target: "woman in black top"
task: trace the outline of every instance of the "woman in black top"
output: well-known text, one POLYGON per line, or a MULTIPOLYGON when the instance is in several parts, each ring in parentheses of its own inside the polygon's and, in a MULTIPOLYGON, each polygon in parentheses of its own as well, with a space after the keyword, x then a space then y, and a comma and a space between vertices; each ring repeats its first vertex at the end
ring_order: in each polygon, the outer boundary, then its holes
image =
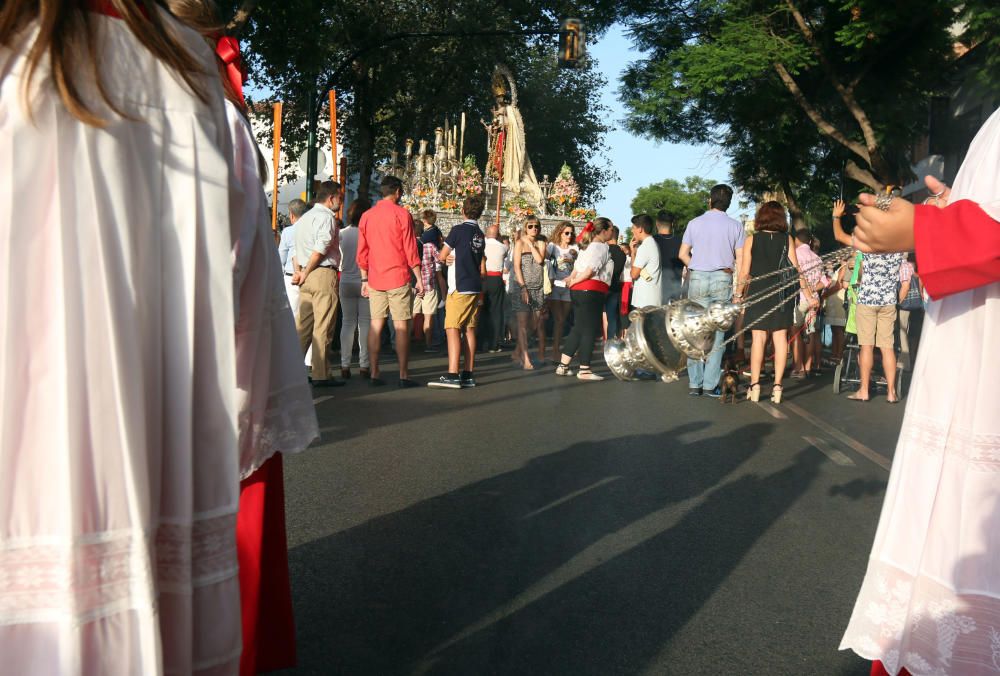
MULTIPOLYGON (((786 257, 794 269, 799 272, 794 240, 789 234, 786 211, 779 202, 769 201, 760 206, 755 217, 754 234, 746 238, 734 301, 739 303, 743 299, 774 285, 779 281, 779 275, 751 283, 750 278, 774 272, 780 268, 786 257)), ((752 326, 751 369, 751 381, 747 393, 747 399, 758 402, 760 390, 759 382, 764 360, 764 355, 769 336, 773 340, 775 352, 774 357, 775 378, 771 396, 772 403, 780 403, 782 396, 782 380, 787 362, 788 348, 787 332, 793 321, 793 310, 797 295, 794 288, 785 292, 787 298, 781 303, 779 295, 747 308, 743 325, 752 326), (761 318, 778 304, 779 308, 762 319, 761 318)), ((800 286, 812 307, 818 307, 818 300, 813 292, 809 289, 803 277, 799 275, 800 286)))

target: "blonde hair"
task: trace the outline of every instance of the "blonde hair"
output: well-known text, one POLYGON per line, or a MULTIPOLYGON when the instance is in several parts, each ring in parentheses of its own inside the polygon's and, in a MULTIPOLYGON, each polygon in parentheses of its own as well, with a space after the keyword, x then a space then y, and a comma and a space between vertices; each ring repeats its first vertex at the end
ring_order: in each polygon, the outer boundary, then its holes
MULTIPOLYGON (((102 128, 107 121, 98 115, 81 92, 89 85, 88 79, 95 83, 101 99, 114 113, 124 118, 129 117, 112 101, 100 72, 95 14, 88 10, 89 0, 4 0, 0 12, 0 46, 10 49, 12 53, 2 67, 8 70, 11 60, 26 48, 27 66, 22 83, 25 102, 32 83, 44 59, 48 62, 53 86, 69 113, 86 124, 102 128), (37 34, 29 46, 24 44, 30 37, 32 24, 37 25, 37 34)), ((104 0, 104 4, 123 21, 139 42, 156 58, 177 73, 194 95, 206 103, 208 99, 199 78, 205 72, 198 59, 190 54, 172 28, 161 18, 157 3, 150 0, 104 0)), ((29 118, 32 111, 28 105, 29 118)))

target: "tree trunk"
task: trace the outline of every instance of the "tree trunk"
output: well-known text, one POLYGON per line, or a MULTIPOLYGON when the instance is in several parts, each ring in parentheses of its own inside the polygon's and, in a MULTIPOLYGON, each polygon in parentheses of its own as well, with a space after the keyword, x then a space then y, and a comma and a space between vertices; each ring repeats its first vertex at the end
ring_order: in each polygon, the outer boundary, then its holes
POLYGON ((244 0, 232 18, 226 25, 226 33, 234 36, 238 36, 249 21, 250 18, 259 3, 259 0, 244 0))
POLYGON ((792 221, 792 232, 802 229, 809 229, 802 209, 798 204, 792 191, 790 184, 786 181, 782 181, 781 189, 784 194, 792 221))

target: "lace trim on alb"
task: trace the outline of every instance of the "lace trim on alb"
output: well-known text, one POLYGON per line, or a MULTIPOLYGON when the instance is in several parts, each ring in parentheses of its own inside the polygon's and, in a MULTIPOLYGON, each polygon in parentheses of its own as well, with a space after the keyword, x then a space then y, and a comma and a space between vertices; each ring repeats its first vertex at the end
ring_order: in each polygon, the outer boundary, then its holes
POLYGON ((263 408, 244 412, 239 420, 241 456, 240 475, 241 480, 246 479, 277 452, 289 454, 304 451, 318 435, 316 415, 310 389, 303 382, 271 394, 263 408))
POLYGON ((910 416, 908 417, 901 433, 901 445, 928 455, 955 455, 976 466, 977 471, 1000 471, 1000 434, 977 433, 973 431, 910 416))
POLYGON ((66 621, 83 623, 129 609, 155 607, 157 590, 169 593, 189 593, 193 589, 233 578, 238 572, 235 541, 236 515, 231 512, 199 519, 192 524, 160 524, 153 536, 139 530, 125 530, 101 533, 73 539, 46 536, 0 540, 0 626, 20 623, 66 621), (150 540, 155 541, 153 552, 149 546, 150 540))

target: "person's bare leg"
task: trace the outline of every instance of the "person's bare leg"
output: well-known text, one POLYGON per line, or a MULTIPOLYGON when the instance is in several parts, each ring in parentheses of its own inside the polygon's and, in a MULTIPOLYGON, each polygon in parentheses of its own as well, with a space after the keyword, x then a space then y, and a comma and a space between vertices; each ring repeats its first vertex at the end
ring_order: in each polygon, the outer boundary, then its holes
POLYGON ((846 336, 845 333, 845 328, 842 326, 832 326, 832 345, 831 349, 832 353, 832 358, 837 361, 841 360, 843 356, 843 350, 846 336))
POLYGON ((752 330, 751 355, 751 384, 759 383, 761 376, 763 365, 767 340, 767 332, 762 330, 752 330))
POLYGON ((371 378, 378 378, 380 374, 379 365, 379 354, 381 343, 381 337, 385 322, 385 318, 373 318, 370 321, 370 326, 367 340, 370 365, 370 374, 371 378))
POLYGON ((530 360, 528 345, 528 325, 530 316, 530 312, 517 312, 518 327, 517 342, 517 351, 520 356, 519 363, 526 369, 532 369, 533 366, 530 360))
POLYGON ((394 321, 394 325, 396 333, 396 338, 395 343, 397 356, 399 364, 399 375, 400 379, 408 379, 408 360, 410 348, 410 338, 411 320, 394 321))
POLYGON ((859 400, 868 400, 870 388, 870 379, 873 366, 874 356, 874 345, 861 345, 859 352, 860 386, 857 392, 848 398, 859 400))
POLYGON ((460 364, 460 360, 462 352, 462 343, 461 330, 456 328, 446 328, 446 335, 448 350, 448 371, 451 375, 459 373, 460 364))
POLYGON ((882 359, 882 364, 887 382, 888 393, 887 397, 888 401, 893 402, 898 401, 898 395, 896 391, 896 380, 897 362, 895 352, 893 348, 880 348, 882 359))
POLYGON ((788 348, 787 331, 784 329, 773 331, 773 339, 775 351, 774 354, 774 365, 775 369, 774 382, 774 386, 781 386, 788 358, 788 348))
POLYGON ((474 372, 474 364, 477 342, 475 329, 469 328, 464 330, 464 340, 462 346, 464 354, 465 370, 469 372, 474 372))
MULTIPOLYGON (((801 335, 799 333, 792 342, 793 354, 793 371, 797 373, 802 373, 805 367, 803 355, 804 355, 804 347, 801 335)), ((775 337, 775 345, 777 349, 777 340, 775 337)), ((786 353, 787 351, 787 340, 786 342, 786 353)))

